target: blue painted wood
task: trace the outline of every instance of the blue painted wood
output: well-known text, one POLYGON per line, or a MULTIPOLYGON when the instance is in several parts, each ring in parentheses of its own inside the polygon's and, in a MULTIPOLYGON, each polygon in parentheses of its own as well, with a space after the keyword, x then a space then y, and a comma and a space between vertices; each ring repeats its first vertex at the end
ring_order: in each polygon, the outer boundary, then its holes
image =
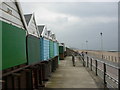
POLYGON ((41 60, 48 60, 49 58, 49 40, 45 38, 41 38, 40 40, 41 44, 40 48, 41 46, 41 60))
POLYGON ((41 36, 40 41, 40 60, 43 60, 43 38, 41 36))

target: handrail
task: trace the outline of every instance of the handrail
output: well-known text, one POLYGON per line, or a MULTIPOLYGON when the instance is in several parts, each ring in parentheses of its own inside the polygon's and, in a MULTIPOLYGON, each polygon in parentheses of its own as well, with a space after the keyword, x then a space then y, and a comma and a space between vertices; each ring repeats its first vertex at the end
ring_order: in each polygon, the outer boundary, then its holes
POLYGON ((117 66, 118 64, 114 63, 114 65, 112 64, 109 61, 105 61, 105 59, 100 59, 100 58, 92 57, 92 56, 85 55, 87 57, 87 56, 91 58, 96 59, 98 61, 106 64, 106 65, 116 68, 116 69, 120 69, 120 67, 119 66, 117 66), (116 64, 116 65, 115 64, 116 64))
MULTIPOLYGON (((96 67, 96 63, 94 64, 94 66, 96 69, 95 71, 97 76, 97 71, 99 69, 101 72, 103 72, 104 75, 103 74, 104 86, 107 87, 108 82, 106 81, 106 76, 109 77, 110 80, 112 80, 112 82, 113 82, 115 83, 118 84, 118 90, 120 90, 120 88, 119 88, 120 86, 119 85, 120 85, 119 77, 120 78, 119 75, 119 74, 117 79, 109 74, 109 73, 106 72, 107 71, 106 64, 108 66, 116 69, 116 70, 118 70, 118 74, 120 73, 119 71, 120 71, 120 67, 116 63, 112 63, 103 59, 100 59, 93 56, 90 56, 90 55, 84 55, 83 56, 79 54, 80 57, 83 60, 83 65, 85 67, 86 66, 85 63, 87 63, 87 68, 89 66, 91 68, 91 71, 92 71, 92 67, 93 65, 92 62, 94 59, 96 62, 99 62, 103 64, 103 70, 100 69, 100 68, 98 68, 98 66, 96 67), (87 57, 87 61, 85 61, 85 58, 87 57), (89 65, 90 65, 90 66, 89 65), (118 79, 118 80, 117 80, 118 79)), ((109 85, 111 84, 109 83, 109 85)), ((113 85, 110 85, 113 86, 113 85)), ((98 64, 98 63, 97 63, 98 64)), ((116 87, 115 88, 116 88, 116 87)))

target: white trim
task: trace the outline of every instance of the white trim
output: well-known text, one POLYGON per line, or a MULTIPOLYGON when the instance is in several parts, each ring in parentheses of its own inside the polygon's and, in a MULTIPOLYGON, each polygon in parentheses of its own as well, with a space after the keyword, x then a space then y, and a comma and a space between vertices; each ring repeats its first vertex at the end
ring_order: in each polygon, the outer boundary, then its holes
POLYGON ((51 32, 48 34, 48 38, 52 40, 52 36, 51 38, 52 33, 49 29, 48 32, 51 32))
POLYGON ((38 29, 35 18, 35 13, 33 13, 33 17, 36 28, 36 31, 39 38, 40 36, 38 29))
POLYGON ((41 34, 42 37, 50 38, 48 36, 48 33, 47 28, 48 27, 44 26, 43 31, 41 34), (47 35, 45 35, 46 33, 47 35))
POLYGON ((33 19, 33 13, 32 15, 29 22, 28 23, 28 27, 29 27, 33 19))
MULTIPOLYGON (((27 25, 28 29, 28 34, 35 35, 33 36, 40 37, 38 33, 38 29, 36 23, 34 13, 30 14, 33 15, 30 17, 30 21, 28 23, 28 27, 27 25), (31 33, 29 33, 33 31, 35 31, 35 34, 31 33), (34 25, 32 28, 31 25, 34 25)), ((28 15, 29 15, 29 14, 25 14, 28 15)))
POLYGON ((15 0, 16 4, 18 7, 19 12, 22 19, 22 21, 26 30, 28 30, 26 21, 25 20, 25 16, 24 18, 23 12, 21 7, 20 2, 19 0, 15 0))

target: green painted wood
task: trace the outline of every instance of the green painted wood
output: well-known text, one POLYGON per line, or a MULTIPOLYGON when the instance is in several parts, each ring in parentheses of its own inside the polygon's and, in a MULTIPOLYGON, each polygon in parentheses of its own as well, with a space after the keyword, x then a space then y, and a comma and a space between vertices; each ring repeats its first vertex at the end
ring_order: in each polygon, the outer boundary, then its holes
POLYGON ((59 43, 57 43, 58 53, 58 64, 60 64, 59 57, 59 43))
POLYGON ((2 70, 2 22, 0 22, 0 70, 2 70))
POLYGON ((2 70, 15 66, 22 64, 27 63, 26 54, 26 31, 22 29, 7 23, 3 22, 2 23, 2 30, 1 28, 2 32, 2 70))
POLYGON ((59 46, 59 54, 63 54, 64 52, 64 47, 63 46, 59 46))
POLYGON ((57 42, 54 42, 54 56, 58 56, 58 49, 57 42))
POLYGON ((50 55, 49 54, 50 58, 53 58, 54 56, 54 42, 50 40, 50 44, 49 46, 50 48, 49 53, 50 55))
POLYGON ((28 64, 32 64, 40 62, 40 39, 34 36, 30 35, 28 35, 27 38, 27 52, 28 64))
POLYGON ((57 43, 58 52, 57 52, 59 56, 59 43, 57 43))

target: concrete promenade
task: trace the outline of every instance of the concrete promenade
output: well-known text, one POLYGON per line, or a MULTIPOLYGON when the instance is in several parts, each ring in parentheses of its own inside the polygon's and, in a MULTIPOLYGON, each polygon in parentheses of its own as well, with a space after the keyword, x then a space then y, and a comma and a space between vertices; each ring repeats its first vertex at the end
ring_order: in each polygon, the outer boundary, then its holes
POLYGON ((91 76, 88 72, 82 65, 83 64, 79 62, 81 61, 76 58, 76 65, 77 66, 73 67, 72 62, 72 57, 66 57, 66 59, 65 60, 61 60, 60 63, 59 68, 53 73, 52 74, 51 79, 46 83, 46 87, 49 88, 98 88, 96 84, 91 76))

